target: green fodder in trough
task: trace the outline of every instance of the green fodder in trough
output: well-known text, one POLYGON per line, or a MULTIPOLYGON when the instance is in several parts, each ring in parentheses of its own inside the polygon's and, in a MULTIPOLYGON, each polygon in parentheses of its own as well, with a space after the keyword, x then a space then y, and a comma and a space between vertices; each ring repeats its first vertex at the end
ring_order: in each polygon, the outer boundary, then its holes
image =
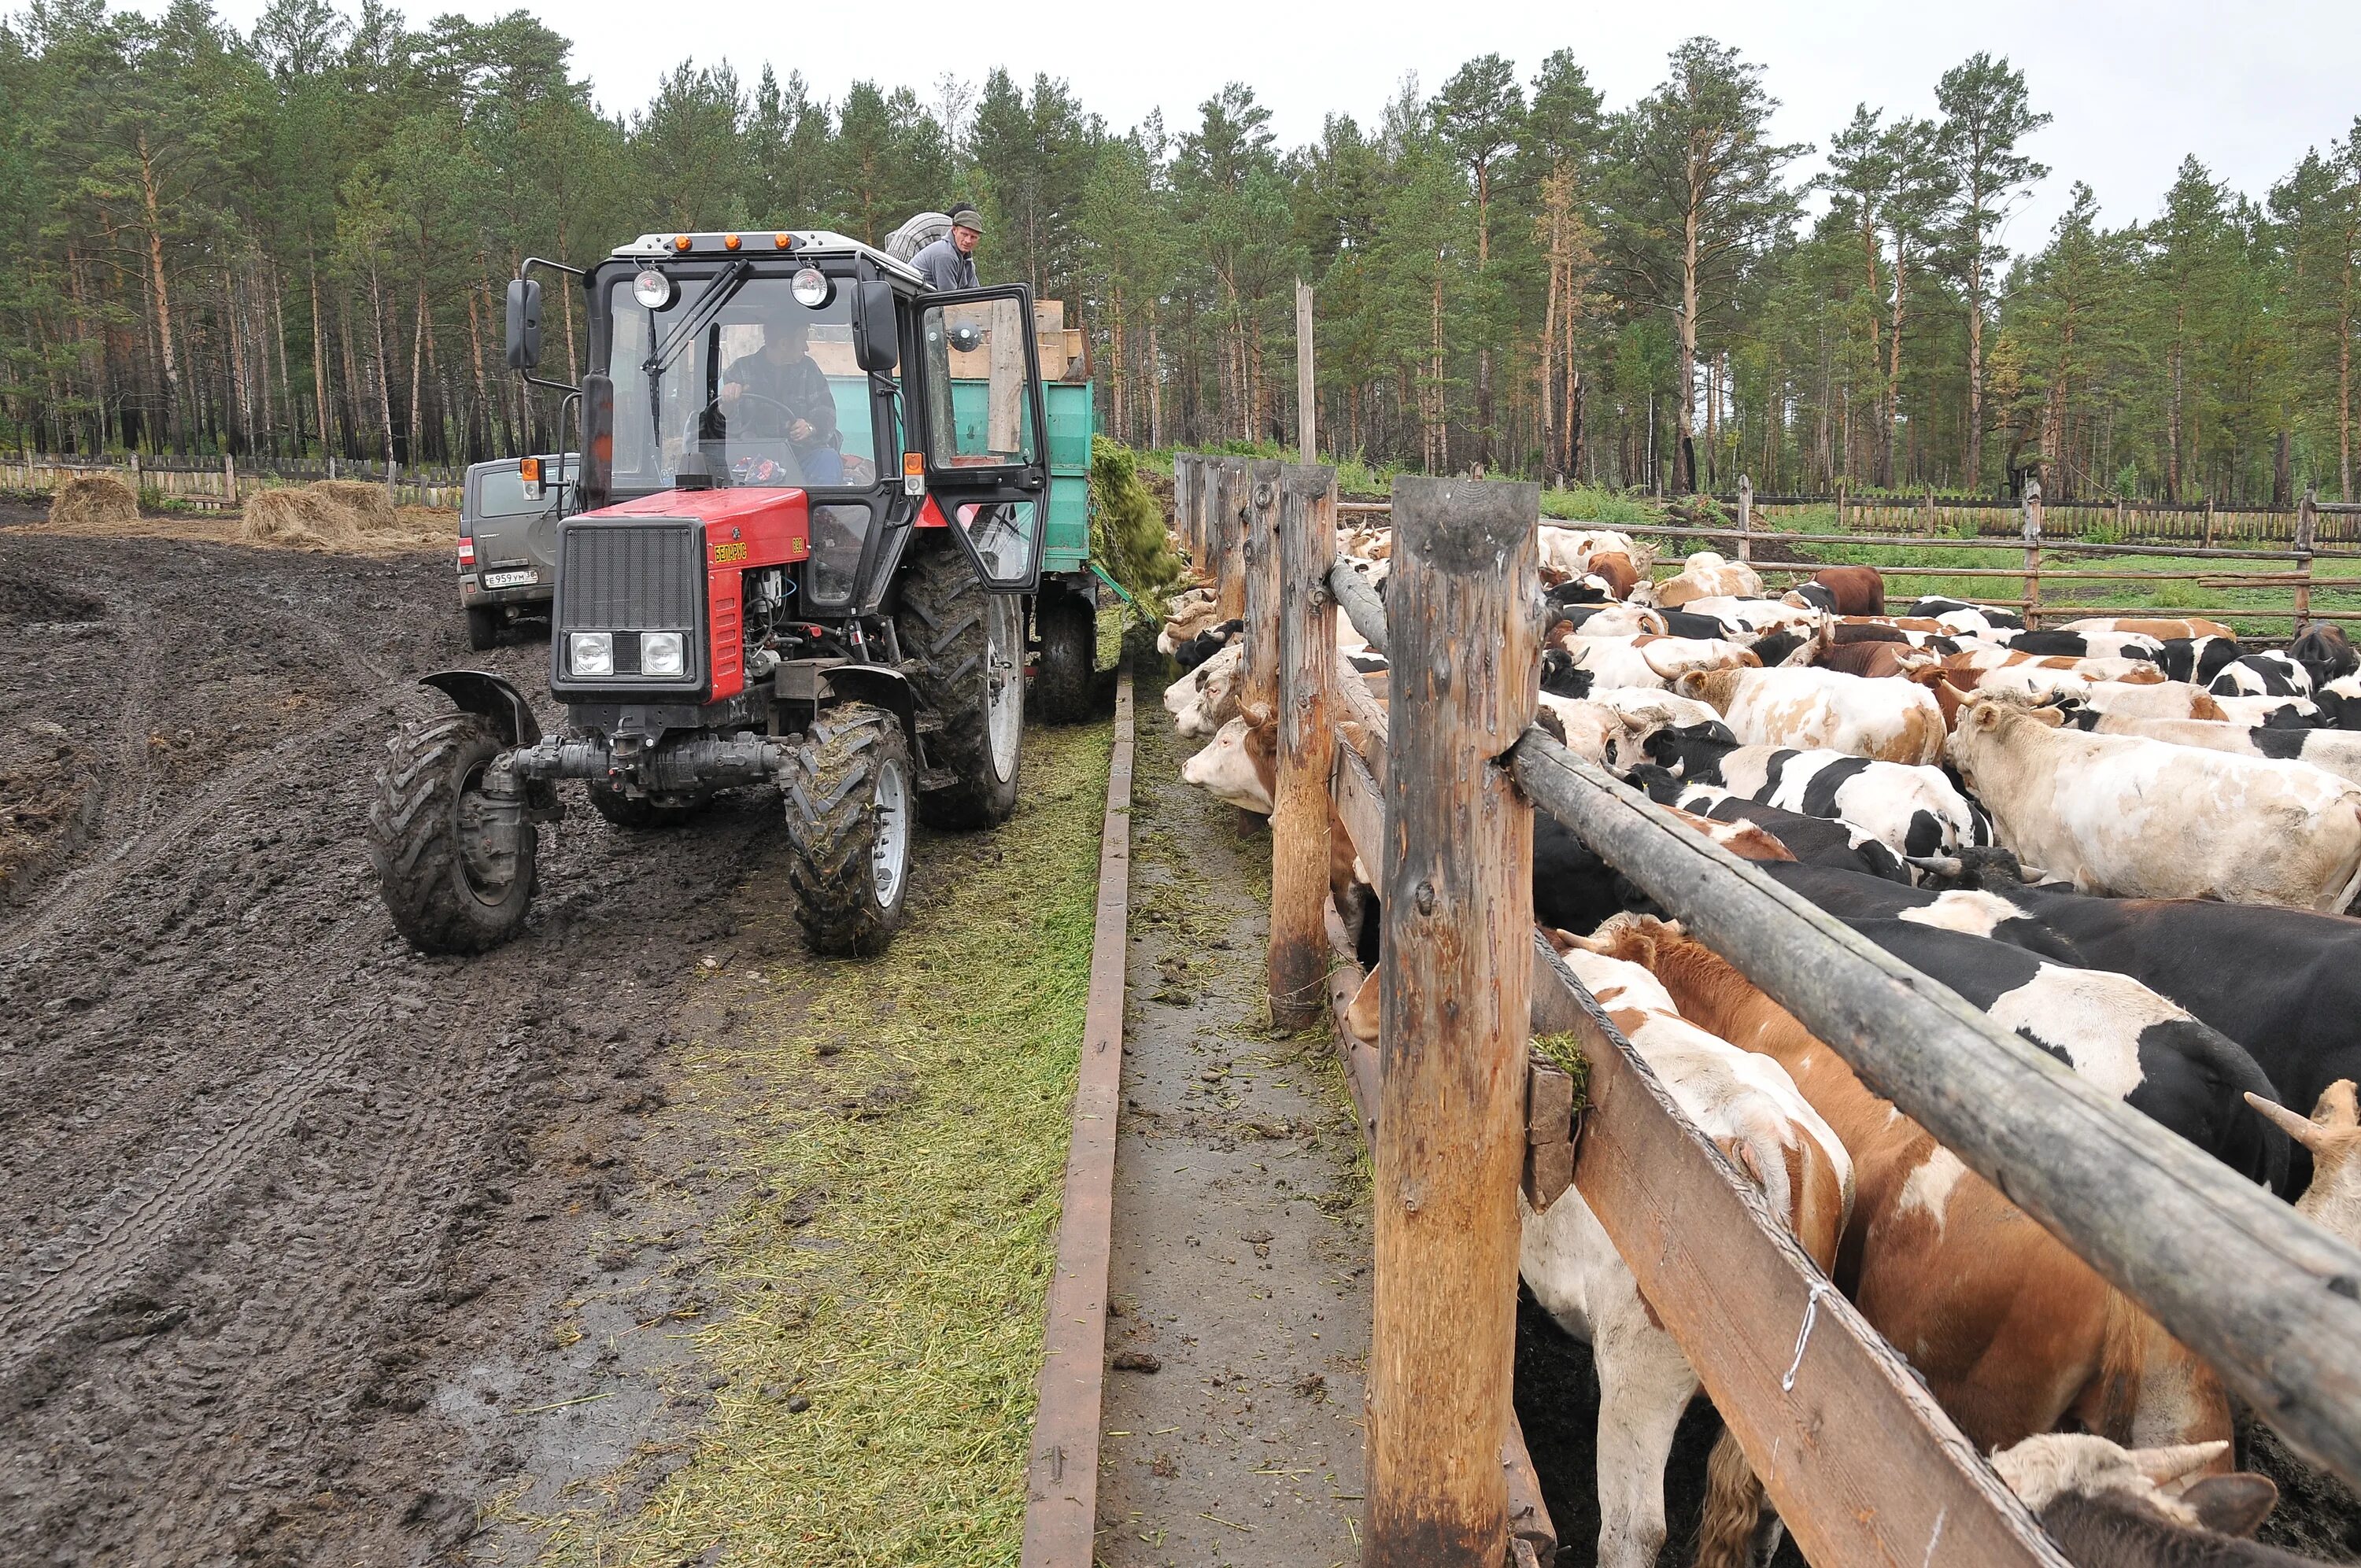
POLYGON ((1167 539, 1166 508, 1141 477, 1136 453, 1103 435, 1093 437, 1090 486, 1092 504, 1091 554, 1142 605, 1160 607, 1181 582, 1184 567, 1167 539))
POLYGON ((96 532, 116 525, 136 524, 139 520, 137 498, 130 487, 109 474, 89 474, 68 477, 57 488, 51 497, 49 520, 52 526, 77 532, 96 532))
POLYGON ((1013 818, 990 836, 928 839, 909 921, 886 956, 863 962, 779 959, 752 1017, 719 1041, 701 1041, 682 1077, 680 1106, 730 1105, 742 1131, 738 1160, 768 1195, 719 1230, 713 1275, 723 1310, 697 1340, 701 1360, 726 1381, 688 1461, 631 1518, 604 1525, 583 1512, 539 1521, 555 1562, 1014 1566, 1018 1557, 1047 1284, 1054 1255, 1076 1066, 1087 995, 1110 734, 1104 729, 1027 730, 1023 796, 1013 818))

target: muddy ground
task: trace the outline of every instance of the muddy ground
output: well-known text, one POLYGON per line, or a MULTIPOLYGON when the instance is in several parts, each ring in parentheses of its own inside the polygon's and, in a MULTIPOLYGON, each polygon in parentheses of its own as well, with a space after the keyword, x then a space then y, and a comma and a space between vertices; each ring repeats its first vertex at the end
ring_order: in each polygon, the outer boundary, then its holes
MULTIPOLYGON (((0 1177, 10 1237, 0 1248, 0 1556, 11 1563, 429 1561, 472 1533, 481 1504, 548 1448, 532 1409, 467 1370, 543 1335, 572 1289, 635 1263, 591 1250, 635 1199, 630 1172, 688 975, 732 923, 721 902, 774 827, 767 799, 720 805, 699 833, 626 839, 581 809, 544 840, 544 894, 522 939, 480 960, 423 959, 395 938, 371 887, 359 828, 378 746, 406 711, 423 711, 411 677, 437 666, 481 662, 536 688, 544 645, 468 655, 444 554, 358 560, 148 537, 93 539, 0 531, 0 1177), (462 1422, 449 1403, 460 1387, 481 1407, 462 1422)), ((658 1229, 669 1281, 693 1275, 697 1208, 732 1201, 716 1190, 658 1229)), ((656 1440, 697 1414, 696 1398, 632 1412, 622 1444, 656 1440)))

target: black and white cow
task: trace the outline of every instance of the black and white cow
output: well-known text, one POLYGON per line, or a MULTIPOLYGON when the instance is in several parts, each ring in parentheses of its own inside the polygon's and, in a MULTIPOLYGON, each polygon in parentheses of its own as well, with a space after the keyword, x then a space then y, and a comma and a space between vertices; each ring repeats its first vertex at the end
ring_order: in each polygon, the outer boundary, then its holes
POLYGON ((1938 768, 1878 761, 1826 749, 1806 750, 1769 746, 1738 746, 1726 725, 1669 727, 1648 739, 1650 760, 1675 772, 1685 783, 1719 784, 1756 802, 1812 817, 1839 820, 1881 841, 1899 858, 1936 856, 1959 848, 1989 846, 1994 843, 1990 817, 1938 768))
POLYGON ((2141 633, 2111 631, 2079 631, 2059 629, 2015 631, 1997 630, 1985 639, 2016 652, 2041 657, 2062 656, 2080 658, 2136 657, 2157 660, 2164 646, 2158 639, 2141 633))
POLYGON ((1929 596, 1919 598, 1907 612, 1908 617, 1927 619, 1944 622, 1950 630, 1971 631, 1983 629, 2022 630, 2025 625, 2022 616, 2013 611, 1938 596, 1929 596))
POLYGON ((2156 660, 2169 679, 2207 686, 2226 666, 2244 655, 2243 647, 2233 638, 2209 637, 2166 639, 2156 660))
POLYGON ((2313 688, 2312 674, 2303 663, 2285 652, 2268 651, 2242 654, 2224 666, 2206 686, 2210 693, 2218 696, 2240 696, 2309 697, 2313 688))
POLYGON ((1877 876, 1907 886, 1912 881, 1911 868, 1882 840, 1833 818, 1817 817, 1758 802, 1719 786, 1684 781, 1656 764, 1641 764, 1627 774, 1629 781, 1656 802, 1718 821, 1754 823, 1778 839, 1799 861, 1877 876))

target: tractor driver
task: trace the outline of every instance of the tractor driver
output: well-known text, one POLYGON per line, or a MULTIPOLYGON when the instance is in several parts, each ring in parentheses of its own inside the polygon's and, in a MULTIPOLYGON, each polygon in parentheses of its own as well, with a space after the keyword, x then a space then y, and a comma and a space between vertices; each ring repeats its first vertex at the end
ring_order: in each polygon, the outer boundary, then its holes
POLYGON ((718 401, 724 415, 739 423, 741 435, 753 439, 785 439, 794 452, 806 483, 821 486, 841 484, 844 471, 834 398, 826 376, 807 353, 807 323, 797 315, 763 322, 763 346, 730 363, 718 401))

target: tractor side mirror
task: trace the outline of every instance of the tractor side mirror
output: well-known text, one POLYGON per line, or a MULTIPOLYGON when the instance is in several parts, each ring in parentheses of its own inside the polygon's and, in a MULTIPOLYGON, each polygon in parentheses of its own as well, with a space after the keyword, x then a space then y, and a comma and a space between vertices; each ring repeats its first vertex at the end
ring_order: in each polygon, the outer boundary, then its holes
POLYGON ((873 280, 858 283, 855 292, 854 329, 856 362, 862 371, 873 374, 890 374, 899 358, 898 323, 894 292, 891 283, 873 280))
POLYGON ((611 498, 616 414, 615 387, 612 378, 594 370, 584 377, 581 386, 582 449, 578 469, 583 510, 593 510, 605 507, 611 498))
POLYGON ((537 367, 541 353, 542 285, 536 280, 515 279, 508 284, 506 302, 506 360, 511 368, 527 372, 537 367))

